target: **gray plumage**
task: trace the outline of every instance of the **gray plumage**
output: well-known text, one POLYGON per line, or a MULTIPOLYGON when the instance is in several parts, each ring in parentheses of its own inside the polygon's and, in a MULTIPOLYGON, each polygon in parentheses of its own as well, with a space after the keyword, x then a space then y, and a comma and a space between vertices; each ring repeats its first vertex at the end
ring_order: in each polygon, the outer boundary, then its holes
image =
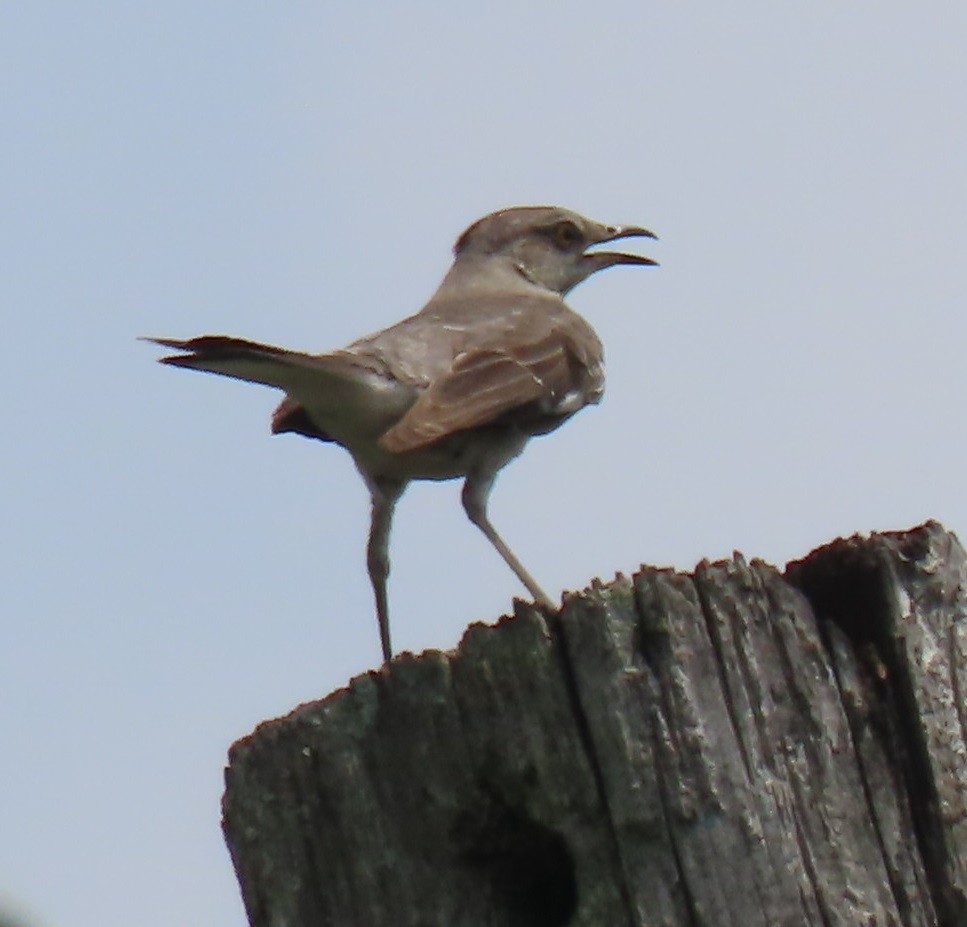
POLYGON ((456 244, 454 262, 435 294, 421 311, 388 328, 327 354, 307 354, 225 336, 204 336, 184 341, 160 338, 146 340, 185 352, 160 359, 165 364, 210 372, 279 388, 287 394, 271 419, 274 433, 292 432, 341 445, 350 452, 372 495, 372 516, 367 561, 375 596, 384 660, 391 657, 386 579, 389 571, 388 540, 394 506, 410 480, 465 478, 462 502, 470 520, 480 528, 538 602, 549 610, 555 607, 488 521, 487 500, 497 472, 520 452, 530 437, 552 431, 584 406, 600 401, 604 386, 602 345, 591 326, 565 304, 563 297, 582 280, 601 269, 620 264, 650 265, 656 262, 640 255, 588 250, 593 245, 634 236, 656 237, 638 226, 607 226, 558 207, 515 207, 487 215, 466 229, 456 244))

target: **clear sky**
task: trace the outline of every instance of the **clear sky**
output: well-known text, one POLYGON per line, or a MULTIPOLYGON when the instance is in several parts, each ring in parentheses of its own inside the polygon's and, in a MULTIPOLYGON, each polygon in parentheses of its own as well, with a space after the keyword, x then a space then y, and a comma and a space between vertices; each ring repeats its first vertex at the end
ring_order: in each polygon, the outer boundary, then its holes
MULTIPOLYGON (((967 231, 967 4, 569 2, 444 4, 29 2, 0 12, 0 298, 7 355, 0 371, 5 407, 0 456, 3 645, 0 649, 0 905, 38 927, 241 925, 245 920, 218 820, 226 748, 264 719, 326 694, 379 662, 379 647, 364 559, 368 496, 345 452, 267 430, 275 392, 162 367, 137 335, 235 334, 311 351, 333 348, 415 311, 438 284, 459 231, 480 215, 508 204, 559 203, 604 221, 646 224, 662 237, 644 248, 662 267, 614 269, 582 285, 570 298, 606 343, 609 382, 605 401, 529 447, 500 477, 492 501, 493 521, 552 596, 646 562, 683 568, 739 550, 781 564, 840 534, 911 526, 931 516, 967 531, 963 408, 967 231)), ((503 614, 521 587, 459 507, 459 483, 414 485, 398 508, 390 593, 398 649, 453 648, 468 622, 503 614)))

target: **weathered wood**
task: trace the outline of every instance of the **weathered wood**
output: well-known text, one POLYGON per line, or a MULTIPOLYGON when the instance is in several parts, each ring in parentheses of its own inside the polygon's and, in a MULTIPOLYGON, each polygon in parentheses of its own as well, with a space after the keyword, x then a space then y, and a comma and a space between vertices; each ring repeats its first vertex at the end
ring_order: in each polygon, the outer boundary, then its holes
POLYGON ((963 692, 967 683, 967 558, 958 541, 934 522, 912 531, 837 541, 781 572, 764 563, 736 558, 685 574, 651 568, 568 597, 563 613, 550 619, 523 605, 495 627, 473 626, 456 652, 405 656, 324 699, 264 725, 232 747, 224 805, 225 830, 252 927, 452 925, 456 927, 552 927, 556 925, 664 925, 956 927, 967 925, 967 775, 963 692))

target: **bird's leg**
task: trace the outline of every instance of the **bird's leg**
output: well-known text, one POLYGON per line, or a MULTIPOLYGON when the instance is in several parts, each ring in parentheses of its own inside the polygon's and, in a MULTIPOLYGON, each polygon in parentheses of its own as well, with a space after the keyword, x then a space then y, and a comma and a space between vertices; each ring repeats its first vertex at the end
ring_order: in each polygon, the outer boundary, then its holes
POLYGON ((463 506, 470 521, 480 529, 531 594, 539 605, 552 611, 556 611, 557 607, 550 598, 541 588, 493 527, 487 515, 487 503, 496 473, 470 473, 465 481, 461 496, 463 506))
POLYGON ((370 531, 367 548, 367 566, 374 593, 380 637, 384 662, 389 662, 392 656, 389 622, 389 613, 386 583, 390 568, 389 538, 395 506, 405 487, 405 483, 366 477, 366 481, 370 490, 372 503, 370 531))

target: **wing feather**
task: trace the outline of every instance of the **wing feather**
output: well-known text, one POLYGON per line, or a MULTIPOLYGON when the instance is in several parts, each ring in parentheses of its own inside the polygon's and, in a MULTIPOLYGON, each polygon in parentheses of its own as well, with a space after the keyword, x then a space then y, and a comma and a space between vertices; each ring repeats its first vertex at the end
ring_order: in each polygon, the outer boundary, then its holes
POLYGON ((568 342, 555 331, 546 337, 505 350, 491 349, 463 353, 456 358, 449 373, 431 384, 402 418, 379 439, 384 450, 399 453, 425 446, 455 432, 489 423, 513 409, 535 403, 542 403, 552 408, 555 401, 573 387, 574 376, 568 342))

